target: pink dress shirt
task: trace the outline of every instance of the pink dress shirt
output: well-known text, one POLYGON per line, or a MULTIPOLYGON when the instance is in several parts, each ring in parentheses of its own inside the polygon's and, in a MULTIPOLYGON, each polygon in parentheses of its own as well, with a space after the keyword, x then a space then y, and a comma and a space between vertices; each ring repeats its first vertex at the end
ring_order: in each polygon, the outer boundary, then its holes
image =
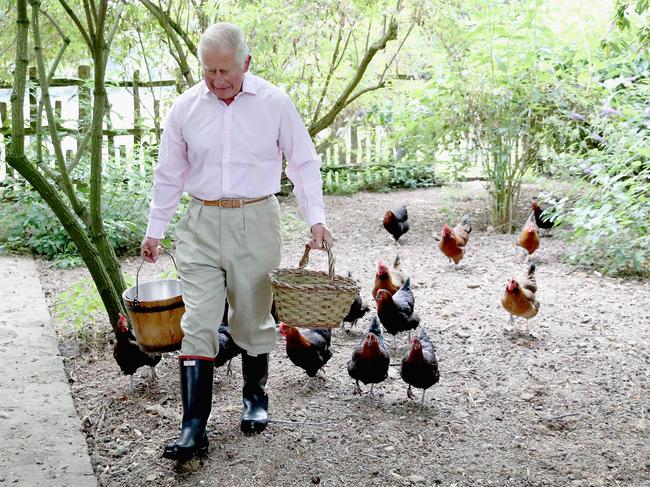
POLYGON ((228 198, 256 198, 279 192, 282 166, 282 153, 287 159, 286 174, 294 185, 294 192, 300 209, 308 224, 325 223, 320 167, 321 163, 308 133, 294 105, 287 94, 272 84, 247 72, 244 76, 242 90, 229 106, 210 92, 205 82, 198 83, 177 98, 166 121, 155 170, 147 233, 148 237, 160 239, 164 236, 168 224, 176 210, 183 191, 202 199, 213 200, 228 198))

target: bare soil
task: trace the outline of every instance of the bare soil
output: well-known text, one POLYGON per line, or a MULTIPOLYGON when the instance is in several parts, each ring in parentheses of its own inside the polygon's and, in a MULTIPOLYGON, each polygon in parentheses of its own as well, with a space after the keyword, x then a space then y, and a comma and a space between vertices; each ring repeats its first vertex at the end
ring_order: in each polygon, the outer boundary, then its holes
MULTIPOLYGON (((369 323, 369 314, 350 331, 334 330, 332 347, 334 354, 324 374, 303 391, 306 375, 287 360, 281 335, 271 359, 269 386, 272 422, 261 436, 247 437, 240 434, 241 374, 239 358, 233 361, 233 376, 220 369, 215 374, 213 410, 209 425, 210 450, 207 459, 179 466, 161 458, 162 445, 176 437, 181 411, 176 358, 167 353, 157 368, 159 380, 151 384, 148 369, 137 371, 133 394, 112 358, 109 326, 104 316, 73 334, 69 322, 56 321, 75 404, 82 423, 100 485, 263 486, 341 485, 516 486, 650 486, 650 286, 648 281, 625 281, 575 269, 560 261, 567 248, 559 229, 553 238, 545 238, 535 256, 541 310, 535 319, 509 327, 499 300, 508 278, 524 274, 527 264, 515 255, 514 236, 488 232, 488 203, 479 183, 456 187, 326 197, 330 226, 336 238, 336 272, 351 271, 361 284, 363 300, 369 300, 378 257, 391 262, 398 251, 405 271, 413 278, 417 312, 436 347, 441 371, 441 382, 428 391, 425 406, 406 398, 406 386, 399 377, 399 362, 408 350, 405 336, 399 338, 387 381, 375 387, 375 396, 357 396, 345 366, 369 323), (445 220, 454 223, 465 210, 472 214, 473 229, 465 260, 452 269, 431 238, 445 220), (398 247, 380 225, 385 208, 408 204, 412 228, 398 247)), ((78 280, 89 275, 85 269, 55 270, 40 262, 43 286, 50 305, 78 280)), ((296 266, 306 239, 305 229, 288 224, 282 265, 296 266)), ((143 266, 142 277, 152 278, 171 263, 143 266)), ((140 259, 125 259, 124 273, 134 275, 140 259)), ((298 214, 293 198, 281 201, 285 214, 298 214)), ((325 269, 324 254, 314 253, 310 267, 325 269)), ((527 186, 521 198, 525 203, 535 190, 527 186)), ((523 205, 519 215, 523 222, 526 210, 523 205)))

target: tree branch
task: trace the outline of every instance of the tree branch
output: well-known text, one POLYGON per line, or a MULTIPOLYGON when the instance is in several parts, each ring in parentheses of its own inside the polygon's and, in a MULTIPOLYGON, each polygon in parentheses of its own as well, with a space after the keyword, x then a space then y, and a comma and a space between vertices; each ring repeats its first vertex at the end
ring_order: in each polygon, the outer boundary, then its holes
MULTIPOLYGON (((176 53, 171 55, 177 60, 182 74, 189 86, 193 86, 196 82, 193 76, 186 57, 185 53, 179 40, 179 35, 173 27, 172 22, 168 14, 163 11, 149 0, 139 0, 151 13, 157 20, 168 36, 174 46, 176 53)), ((196 55, 195 47, 192 45, 191 52, 196 55)), ((184 39, 186 44, 189 39, 184 39)))
MULTIPOLYGON (((392 18, 390 22, 388 28, 380 39, 371 45, 365 54, 359 65, 355 74, 329 111, 315 123, 311 124, 309 128, 309 134, 313 137, 328 126, 335 118, 349 103, 350 96, 361 80, 368 66, 378 51, 384 49, 388 41, 396 39, 398 26, 396 19, 392 18)), ((355 95, 355 98, 359 96, 355 95)))
POLYGON ((44 60, 41 48, 39 16, 40 0, 31 0, 32 10, 32 30, 34 41, 34 50, 36 55, 37 65, 37 71, 41 90, 42 102, 44 104, 49 126, 52 145, 53 145, 57 164, 61 177, 62 189, 70 201, 74 211, 83 221, 87 221, 88 213, 77 197, 73 186, 66 169, 65 160, 57 130, 57 125, 51 103, 49 91, 49 85, 46 73, 44 60))
POLYGON ((83 38, 89 50, 92 50, 93 45, 87 31, 86 30, 80 20, 73 11, 68 4, 66 0, 59 0, 59 2, 62 6, 68 15, 73 21, 77 27, 83 38))
MULTIPOLYGON (((311 124, 313 125, 316 121, 320 112, 321 108, 327 92, 331 78, 335 70, 337 65, 337 59, 339 51, 340 44, 342 39, 344 18, 341 14, 341 19, 339 25, 337 39, 332 57, 331 65, 329 70, 315 110, 312 119, 311 124)), ((344 53, 342 53, 342 58, 344 53)))
POLYGON ((165 17, 169 26, 184 42, 189 52, 196 56, 198 55, 196 45, 192 41, 186 31, 166 13, 160 8, 154 4, 149 0, 140 0, 147 9, 160 21, 160 17, 165 17))

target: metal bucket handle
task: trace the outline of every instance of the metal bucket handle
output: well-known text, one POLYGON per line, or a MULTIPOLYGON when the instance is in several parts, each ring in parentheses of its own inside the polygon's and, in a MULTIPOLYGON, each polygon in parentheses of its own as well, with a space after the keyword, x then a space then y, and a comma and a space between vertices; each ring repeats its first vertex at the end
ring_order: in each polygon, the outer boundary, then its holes
MULTIPOLYGON (((136 290, 135 296, 133 300, 133 307, 140 307, 140 302, 138 299, 139 275, 139 273, 145 261, 144 256, 142 261, 136 273, 136 287, 135 292, 136 290)), ((161 244, 159 245, 166 254, 170 256, 174 265, 178 277, 178 271, 177 266, 173 256, 165 247, 161 244)))

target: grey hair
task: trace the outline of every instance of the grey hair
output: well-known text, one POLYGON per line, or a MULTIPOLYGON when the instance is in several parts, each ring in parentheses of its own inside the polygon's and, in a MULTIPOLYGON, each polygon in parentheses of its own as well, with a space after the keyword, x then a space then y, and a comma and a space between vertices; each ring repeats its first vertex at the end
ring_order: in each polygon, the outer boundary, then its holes
POLYGON ((221 22, 210 25, 201 35, 198 47, 198 55, 200 60, 202 60, 202 52, 211 47, 217 49, 224 48, 233 50, 235 54, 235 58, 238 63, 243 66, 249 53, 249 49, 246 43, 244 33, 241 28, 233 24, 224 22, 221 22))

